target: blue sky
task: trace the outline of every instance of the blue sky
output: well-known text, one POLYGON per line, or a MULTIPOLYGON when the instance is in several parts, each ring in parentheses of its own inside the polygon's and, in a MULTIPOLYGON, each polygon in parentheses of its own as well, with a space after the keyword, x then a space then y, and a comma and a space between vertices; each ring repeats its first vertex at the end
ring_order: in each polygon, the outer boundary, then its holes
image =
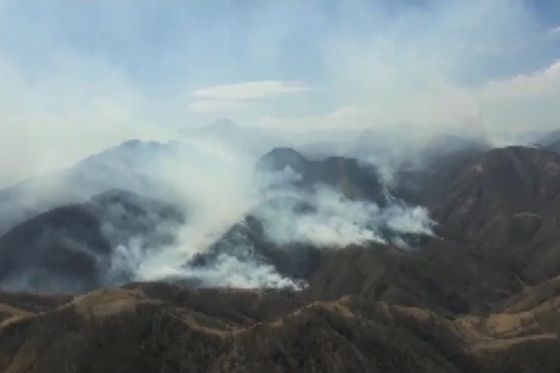
MULTIPOLYGON (((166 91, 170 88, 180 89, 185 84, 193 85, 266 79, 323 79, 324 48, 328 48, 333 39, 361 40, 394 31, 396 26, 403 32, 411 32, 410 41, 430 36, 445 20, 476 9, 480 16, 477 21, 490 23, 478 26, 490 31, 480 43, 496 41, 512 42, 499 33, 516 28, 520 31, 547 31, 560 25, 560 4, 555 1, 539 1, 497 0, 452 2, 423 0, 345 1, 312 1, 298 0, 242 1, 100 0, 96 1, 48 0, 2 0, 0 7, 0 47, 4 56, 10 57, 27 73, 45 74, 61 53, 74 54, 88 58, 101 58, 119 69, 142 88, 162 87, 166 91)), ((514 67, 508 67, 508 72, 522 71, 526 67, 538 67, 556 56, 559 49, 558 44, 538 45, 528 33, 526 39, 533 42, 537 53, 519 53, 514 67)), ((490 66, 475 66, 482 70, 490 66)), ((457 42, 461 42, 461 35, 457 35, 457 42)))
POLYGON ((149 0, 0 0, 0 128, 10 146, 5 146, 0 169, 13 169, 14 154, 23 150, 30 160, 21 166, 42 169, 45 164, 57 164, 63 159, 74 159, 128 137, 169 137, 177 127, 203 125, 225 116, 243 125, 253 125, 280 131, 298 131, 329 127, 339 128, 415 126, 420 132, 471 126, 488 131, 521 130, 558 127, 560 108, 560 1, 487 0, 381 0, 377 1, 311 0, 201 0, 197 1, 149 0))

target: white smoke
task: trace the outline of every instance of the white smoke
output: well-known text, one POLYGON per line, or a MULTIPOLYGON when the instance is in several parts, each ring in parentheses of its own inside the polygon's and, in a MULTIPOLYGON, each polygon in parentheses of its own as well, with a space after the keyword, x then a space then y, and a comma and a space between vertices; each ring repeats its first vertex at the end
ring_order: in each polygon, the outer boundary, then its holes
POLYGON ((271 241, 279 245, 285 245, 295 243, 305 243, 321 248, 343 248, 353 244, 360 245, 368 242, 387 243, 383 230, 389 229, 395 236, 410 234, 431 236, 434 222, 430 219, 427 210, 421 207, 410 207, 401 202, 394 201, 387 207, 381 207, 370 201, 356 201, 348 199, 341 193, 326 186, 319 186, 310 193, 303 193, 292 190, 276 192, 276 198, 281 198, 282 202, 258 211, 257 216, 262 220, 266 234, 271 241), (301 207, 302 202, 311 204, 310 208, 301 207))
POLYGON ((435 223, 429 216, 429 214, 426 208, 419 206, 411 207, 404 204, 394 204, 383 210, 383 218, 388 228, 395 232, 405 234, 410 234, 425 235, 429 236, 433 235, 432 227, 435 223))
POLYGON ((379 213, 379 209, 376 204, 359 201, 351 201, 335 191, 326 187, 322 187, 312 193, 306 194, 291 191, 276 193, 276 198, 282 198, 281 202, 271 207, 258 211, 257 216, 262 220, 268 238, 279 245, 285 245, 293 243, 309 243, 319 247, 344 247, 353 244, 359 244, 370 241, 383 242, 382 238, 374 229, 377 224, 375 220, 379 213), (300 209, 301 202, 313 205, 310 209, 300 209))
POLYGON ((158 176, 170 186, 178 206, 188 206, 187 223, 179 230, 176 243, 158 251, 143 251, 138 249, 139 244, 132 241, 130 246, 120 247, 115 251, 111 272, 114 277, 123 272, 132 273, 136 280, 156 280, 166 278, 193 278, 206 286, 264 287, 285 287, 298 288, 302 284, 279 273, 272 265, 255 259, 249 255, 243 258, 235 255, 236 252, 251 252, 251 243, 240 242, 228 243, 229 247, 208 264, 201 266, 186 265, 191 259, 204 254, 232 227, 250 214, 259 220, 269 241, 280 248, 296 244, 305 244, 320 249, 342 249, 348 246, 375 243, 408 248, 405 235, 432 235, 433 222, 424 208, 410 206, 389 196, 388 205, 382 207, 371 201, 350 199, 334 188, 318 184, 310 190, 294 187, 303 177, 289 166, 277 172, 255 172, 254 164, 221 144, 195 141, 160 163, 158 176), (244 249, 238 245, 248 245, 244 249))
MULTIPOLYGON (((412 207, 388 197, 388 206, 380 206, 371 201, 349 199, 339 191, 325 185, 316 185, 311 189, 294 187, 303 180, 303 176, 289 167, 278 172, 262 173, 255 170, 256 159, 241 155, 222 142, 194 137, 183 142, 173 142, 166 144, 149 144, 157 150, 154 157, 144 153, 146 149, 138 144, 130 147, 131 154, 113 171, 114 183, 123 188, 142 192, 143 179, 130 179, 124 171, 128 166, 156 181, 156 187, 144 189, 146 194, 171 203, 185 214, 185 223, 177 230, 175 225, 156 220, 148 211, 142 224, 150 227, 156 235, 175 232, 176 240, 162 247, 151 247, 139 237, 130 237, 124 243, 116 226, 104 224, 101 231, 107 236, 120 238, 107 262, 103 283, 109 285, 134 280, 159 280, 169 278, 195 278, 205 286, 263 287, 283 287, 298 288, 302 286, 299 282, 280 273, 273 265, 250 257, 244 258, 234 255, 241 247, 232 247, 207 265, 197 267, 185 265, 195 257, 206 254, 211 246, 221 239, 227 231, 250 215, 255 216, 262 224, 267 239, 279 248, 297 244, 304 244, 320 249, 342 249, 348 246, 375 243, 407 247, 405 235, 432 235, 432 223, 426 210, 420 207, 412 207), (142 153, 140 164, 132 163, 134 156, 136 149, 142 153), (132 184, 127 188, 127 180, 132 184)), ((116 218, 123 212, 116 208, 105 212, 116 218)), ((104 167, 111 167, 110 157, 103 161, 104 167)), ((110 186, 112 181, 103 179, 102 186, 110 186)))
POLYGON ((240 288, 285 288, 300 289, 305 285, 300 281, 294 280, 280 274, 272 265, 251 260, 243 261, 233 256, 223 254, 218 256, 215 262, 209 266, 194 268, 189 268, 188 276, 194 278, 198 281, 202 282, 205 286, 224 286, 240 288))
MULTIPOLYGON (((203 252, 216 241, 232 226, 243 219, 244 215, 251 209, 256 200, 256 190, 253 178, 253 161, 228 147, 222 143, 199 138, 191 138, 181 143, 177 143, 172 154, 159 160, 153 176, 166 186, 170 193, 165 197, 177 207, 185 211, 187 221, 176 233, 176 242, 160 250, 146 252, 138 258, 137 251, 132 247, 121 248, 117 260, 134 274, 134 278, 140 280, 155 280, 166 278, 184 277, 188 275, 183 266, 188 260, 203 252)), ((229 284, 229 276, 235 271, 226 271, 223 266, 214 270, 224 272, 223 285, 229 284)), ((209 279, 209 270, 199 272, 209 279)), ((215 279, 207 283, 216 283, 215 279)))

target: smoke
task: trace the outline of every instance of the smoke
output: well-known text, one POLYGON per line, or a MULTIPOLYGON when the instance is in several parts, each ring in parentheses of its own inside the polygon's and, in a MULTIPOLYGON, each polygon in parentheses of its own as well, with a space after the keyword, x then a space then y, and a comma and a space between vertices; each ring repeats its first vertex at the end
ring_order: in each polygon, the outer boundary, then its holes
POLYGON ((134 246, 117 248, 111 265, 117 269, 131 272, 136 280, 185 279, 206 286, 264 287, 283 287, 300 288, 304 283, 280 273, 274 265, 261 257, 253 236, 262 234, 243 223, 247 215, 257 220, 264 230, 261 238, 278 250, 298 250, 298 245, 306 245, 321 250, 339 250, 351 245, 386 244, 408 249, 407 235, 431 236, 434 223, 424 208, 410 206, 388 195, 389 204, 381 206, 372 201, 348 199, 340 190, 317 182, 311 189, 295 187, 303 178, 289 166, 276 172, 254 168, 246 159, 239 158, 214 144, 199 145, 198 152, 176 153, 179 158, 161 164, 162 178, 172 186, 183 205, 188 206, 188 222, 179 230, 176 243, 161 250, 142 254, 134 246), (207 256, 211 258, 201 265, 188 264, 195 258, 207 256), (235 227, 240 230, 232 236, 225 234, 235 227), (210 251, 218 242, 221 249, 217 252, 210 251))
POLYGON ((303 281, 294 280, 280 274, 272 265, 265 263, 261 263, 251 260, 241 260, 231 255, 223 254, 218 256, 211 265, 197 268, 193 267, 182 273, 181 277, 191 278, 205 286, 224 286, 240 288, 284 288, 301 289, 304 285, 303 281))
MULTIPOLYGON (((187 275, 183 267, 188 260, 203 252, 216 241, 232 226, 241 220, 257 201, 252 160, 243 154, 235 153, 225 144, 200 138, 193 138, 181 143, 176 143, 172 153, 158 161, 152 176, 165 186, 169 193, 164 197, 186 213, 186 223, 176 231, 176 242, 167 247, 138 256, 138 251, 131 247, 124 247, 120 249, 115 260, 138 280, 153 280, 165 278, 183 277, 187 275)), ((224 273, 223 284, 230 284, 230 277, 235 271, 227 271, 224 266, 235 263, 224 261, 213 270, 224 273)), ((208 284, 215 284, 220 275, 211 276, 211 268, 199 273, 209 280, 208 284)), ((256 282, 263 274, 252 279, 247 277, 247 284, 256 282)), ((237 280, 231 284, 237 284, 237 280)))
MULTIPOLYGON (((112 246, 108 257, 92 252, 89 244, 80 242, 79 234, 61 232, 57 239, 66 242, 65 246, 78 248, 95 262, 101 276, 100 284, 107 286, 118 285, 133 280, 183 279, 202 286, 266 287, 287 287, 298 289, 305 285, 303 281, 286 275, 256 252, 256 243, 247 237, 233 241, 225 241, 226 233, 243 222, 249 215, 257 219, 263 228, 263 239, 273 245, 274 250, 297 250, 299 244, 322 250, 340 250, 352 245, 386 244, 408 249, 408 235, 431 236, 433 223, 424 208, 410 206, 392 197, 381 179, 378 186, 388 202, 384 205, 365 199, 350 199, 339 189, 316 180, 310 188, 300 185, 305 177, 288 166, 276 171, 256 167, 256 160, 233 150, 224 143, 193 137, 187 141, 164 144, 126 143, 101 155, 95 156, 92 171, 101 164, 103 168, 113 164, 114 185, 130 190, 142 185, 151 185, 153 189, 143 189, 148 194, 172 205, 172 209, 153 200, 120 191, 104 193, 93 198, 94 210, 101 221, 100 232, 112 246), (219 241, 224 249, 204 265, 195 266, 188 264, 196 257, 216 254, 209 251, 219 241), (130 173, 134 169, 134 175, 148 175, 154 184, 139 183, 130 173), (137 159, 141 164, 128 162, 137 159), (116 156, 117 163, 110 162, 116 156)), ((4 283, 11 286, 35 288, 31 280, 18 277, 4 283)), ((369 163, 351 171, 372 175, 369 163)), ((109 188, 110 181, 103 176, 95 188, 109 188)), ((64 280, 43 283, 59 289, 64 280)), ((322 167, 329 164, 319 161, 308 163, 313 167, 322 167)), ((39 268, 30 278, 45 277, 39 268)), ((64 183, 58 183, 58 193, 64 193, 64 183)), ((80 187, 71 183, 68 188, 80 187)), ((71 286, 64 289, 76 290, 71 286)))
POLYGON ((307 196, 300 193, 286 194, 277 197, 279 201, 262 210, 257 211, 257 216, 263 221, 266 233, 269 239, 279 245, 286 245, 294 243, 309 243, 319 247, 344 247, 353 243, 359 244, 371 241, 383 242, 382 238, 375 229, 377 223, 376 219, 379 215, 379 208, 373 203, 350 201, 340 194, 330 189, 322 188, 307 196), (306 203, 309 207, 305 208, 306 203))
MULTIPOLYGON (((391 197, 388 206, 381 207, 372 201, 362 200, 352 200, 344 196, 341 192, 325 185, 316 185, 311 192, 299 191, 285 184, 283 189, 276 188, 266 195, 269 201, 253 214, 262 221, 266 235, 271 241, 280 246, 297 243, 310 245, 320 248, 342 248, 352 245, 359 245, 373 242, 385 244, 389 244, 402 235, 418 235, 433 236, 432 228, 435 223, 430 218, 426 209, 418 206, 412 207, 391 197)), ((289 174, 288 178, 293 180, 292 172, 284 170, 277 174, 289 174)))
POLYGON ((185 253, 192 256, 204 249, 224 233, 226 229, 236 223, 253 205, 256 199, 256 192, 251 159, 232 152, 225 146, 219 143, 195 140, 186 144, 194 150, 186 154, 180 152, 173 158, 162 163, 159 168, 159 177, 173 189, 175 197, 189 208, 189 224, 180 233, 180 240, 185 253))
POLYGON ((399 234, 411 234, 431 236, 433 233, 432 228, 435 223, 430 218, 427 209, 419 206, 410 207, 403 203, 396 203, 383 210, 382 216, 386 226, 391 230, 399 234))

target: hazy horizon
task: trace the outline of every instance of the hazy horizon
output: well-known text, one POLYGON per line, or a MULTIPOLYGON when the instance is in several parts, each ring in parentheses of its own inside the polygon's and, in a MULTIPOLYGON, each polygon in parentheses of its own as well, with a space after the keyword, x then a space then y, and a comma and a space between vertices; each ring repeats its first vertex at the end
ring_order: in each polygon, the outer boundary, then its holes
POLYGON ((560 104, 560 3, 525 0, 455 1, 426 0, 372 1, 212 1, 136 1, 0 0, 0 129, 4 138, 0 160, 0 185, 5 186, 32 175, 65 167, 89 155, 132 138, 166 140, 176 137, 178 129, 203 127, 225 117, 242 126, 247 126, 289 137, 301 132, 371 129, 420 134, 453 131, 483 133, 556 130, 560 104))

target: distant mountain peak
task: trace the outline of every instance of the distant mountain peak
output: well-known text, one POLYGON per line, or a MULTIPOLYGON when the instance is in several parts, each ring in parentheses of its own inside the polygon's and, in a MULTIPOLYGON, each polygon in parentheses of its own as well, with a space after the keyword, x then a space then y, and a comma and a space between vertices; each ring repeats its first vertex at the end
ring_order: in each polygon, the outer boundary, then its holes
POLYGON ((222 118, 218 119, 207 127, 207 128, 211 128, 216 130, 221 129, 225 129, 229 130, 233 129, 237 129, 239 127, 233 121, 227 118, 222 118))
POLYGON ((288 166, 295 170, 299 170, 309 161, 302 154, 292 148, 286 147, 278 147, 280 148, 275 148, 263 156, 258 164, 262 167, 270 168, 275 170, 279 170, 283 169, 288 166))

